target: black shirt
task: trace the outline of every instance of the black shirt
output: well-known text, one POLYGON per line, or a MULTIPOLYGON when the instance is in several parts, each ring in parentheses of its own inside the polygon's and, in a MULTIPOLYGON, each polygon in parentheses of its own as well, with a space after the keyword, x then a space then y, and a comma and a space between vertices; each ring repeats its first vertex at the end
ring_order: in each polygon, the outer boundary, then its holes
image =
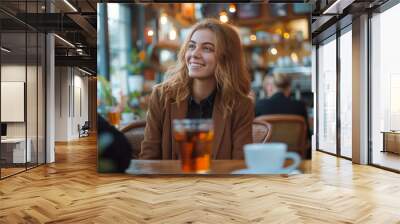
POLYGON ((212 118, 213 107, 215 98, 217 92, 215 89, 212 94, 203 100, 198 104, 191 95, 188 100, 188 109, 186 118, 195 119, 208 119, 212 118))
POLYGON ((255 115, 256 117, 261 115, 276 114, 293 114, 303 116, 306 120, 307 118, 307 112, 305 104, 301 101, 293 100, 288 97, 287 97, 281 92, 277 92, 269 98, 267 99, 262 99, 257 101, 256 104, 255 111, 255 115))
POLYGON ((278 92, 274 94, 274 95, 267 99, 261 99, 256 102, 255 111, 255 116, 258 116, 272 114, 291 114, 303 116, 305 120, 308 130, 309 135, 311 138, 311 134, 308 125, 308 117, 307 110, 305 105, 302 101, 292 100, 288 97, 286 97, 282 92, 278 92))

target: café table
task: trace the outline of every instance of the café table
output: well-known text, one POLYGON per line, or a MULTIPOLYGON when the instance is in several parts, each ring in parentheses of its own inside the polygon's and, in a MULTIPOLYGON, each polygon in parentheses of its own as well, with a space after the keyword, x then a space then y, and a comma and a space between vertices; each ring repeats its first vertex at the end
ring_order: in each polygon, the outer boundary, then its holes
MULTIPOLYGON (((245 169, 246 165, 244 160, 213 160, 211 163, 211 168, 209 172, 205 173, 188 173, 182 172, 180 164, 180 160, 132 160, 129 168, 125 171, 127 174, 140 175, 149 175, 153 174, 172 175, 181 174, 198 175, 211 175, 230 174, 235 171, 245 169)), ((296 171, 289 174, 310 173, 311 171, 311 160, 303 160, 296 171)), ((255 174, 249 169, 247 173, 246 169, 245 171, 239 174, 255 174)), ((291 161, 286 161, 285 166, 289 165, 291 161)))

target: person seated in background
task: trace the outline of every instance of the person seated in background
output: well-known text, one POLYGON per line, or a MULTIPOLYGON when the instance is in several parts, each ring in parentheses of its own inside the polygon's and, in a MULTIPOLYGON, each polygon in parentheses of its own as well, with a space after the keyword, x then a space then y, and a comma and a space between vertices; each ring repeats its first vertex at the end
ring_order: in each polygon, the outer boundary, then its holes
POLYGON ((273 95, 274 91, 273 76, 271 75, 266 75, 263 80, 262 86, 264 95, 263 96, 262 98, 269 98, 273 95))
MULTIPOLYGON (((303 101, 293 100, 290 98, 291 92, 291 78, 286 74, 274 74, 272 80, 273 85, 271 89, 273 94, 270 98, 258 100, 255 107, 255 116, 267 115, 276 114, 286 114, 299 115, 304 117, 307 128, 307 137, 310 144, 311 142, 311 133, 308 121, 308 116, 307 109, 303 101)), ((307 158, 311 156, 308 154, 307 158)))
POLYGON ((165 160, 178 159, 179 153, 176 149, 178 144, 173 136, 173 128, 172 124, 174 119, 213 119, 214 129, 211 158, 216 159, 244 159, 243 146, 252 142, 252 124, 254 117, 254 104, 248 96, 250 91, 250 77, 245 65, 244 55, 239 35, 231 25, 223 23, 215 19, 206 19, 196 24, 182 45, 178 55, 177 63, 167 71, 167 80, 153 88, 147 114, 145 131, 141 149, 140 159, 161 159, 165 160))

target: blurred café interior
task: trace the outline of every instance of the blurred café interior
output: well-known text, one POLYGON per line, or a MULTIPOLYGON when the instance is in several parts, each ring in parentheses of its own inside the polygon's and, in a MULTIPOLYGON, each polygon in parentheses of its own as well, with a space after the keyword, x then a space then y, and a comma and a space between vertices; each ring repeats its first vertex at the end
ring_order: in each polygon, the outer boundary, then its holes
POLYGON ((395 64, 392 56, 397 48, 389 44, 396 31, 387 28, 396 21, 399 8, 393 1, 369 3, 356 2, 333 4, 335 1, 318 1, 313 4, 292 4, 190 3, 160 4, 156 3, 136 4, 108 4, 97 12, 100 18, 98 32, 99 43, 107 43, 98 45, 99 76, 98 89, 98 112, 114 125, 122 129, 133 120, 144 120, 147 107, 148 97, 154 85, 164 81, 166 69, 175 62, 178 50, 191 25, 204 18, 212 17, 235 26, 240 35, 252 81, 251 86, 257 100, 268 97, 263 87, 266 77, 276 73, 289 74, 292 79, 290 98, 303 101, 307 107, 308 118, 312 134, 312 149, 329 154, 358 163, 367 164, 394 171, 399 171, 399 133, 398 104, 395 96, 398 89, 398 81, 396 70, 389 71, 395 64), (364 14, 371 15, 365 22, 364 14), (361 71, 368 73, 357 76, 361 71), (313 13, 310 21, 310 9, 313 13), (341 13, 335 16, 335 10, 341 13), (100 29, 107 24, 107 29, 100 29))
POLYGON ((146 111, 146 97, 151 91, 153 86, 163 81, 165 72, 169 66, 175 63, 179 48, 189 31, 191 26, 205 18, 217 18, 222 22, 234 25, 240 35, 245 54, 248 69, 251 75, 252 87, 257 99, 264 98, 266 94, 262 87, 264 78, 275 73, 288 73, 292 78, 293 97, 306 102, 312 125, 313 97, 311 90, 311 48, 309 16, 310 16, 311 6, 307 4, 261 4, 229 3, 188 3, 160 4, 155 3, 143 4, 115 4, 111 3, 106 6, 107 16, 103 15, 104 11, 99 11, 99 18, 107 18, 108 24, 108 35, 99 30, 99 39, 104 35, 108 36, 109 49, 109 63, 103 61, 102 52, 106 53, 104 44, 98 46, 99 53, 100 77, 105 77, 109 83, 111 94, 107 93, 99 81, 99 113, 103 115, 112 102, 112 106, 116 106, 121 114, 117 119, 110 121, 123 125, 133 119, 143 119, 146 111), (107 71, 107 65, 110 72, 105 75, 100 71, 107 71), (111 100, 105 96, 112 96, 111 100))
POLYGON ((1 149, 1 179, 37 166, 55 161, 55 142, 66 142, 79 139, 83 127, 95 134, 96 128, 96 110, 112 123, 122 128, 132 121, 144 119, 147 108, 148 95, 154 85, 163 81, 166 69, 174 62, 177 51, 190 26, 202 18, 213 17, 235 26, 240 34, 252 83, 252 88, 258 100, 266 97, 263 84, 265 78, 277 72, 286 73, 292 77, 292 98, 305 102, 312 131, 312 149, 352 161, 394 171, 399 171, 399 104, 395 97, 399 89, 398 69, 395 56, 399 49, 393 38, 397 35, 397 31, 390 28, 398 21, 400 6, 394 1, 364 2, 318 1, 301 4, 182 3, 178 4, 145 3, 141 4, 110 3, 106 5, 83 2, 20 1, 4 0, 1 4, 1 65, 2 111, 1 128, 3 143, 1 149), (11 90, 13 98, 3 99, 11 90), (16 113, 10 113, 10 105, 16 113))
MULTIPOLYGON (((311 88, 311 44, 310 19, 311 5, 302 3, 295 4, 233 3, 179 3, 163 4, 159 3, 139 4, 132 4, 110 3, 99 8, 99 28, 98 63, 99 67, 98 98, 98 113, 125 133, 132 127, 144 120, 148 106, 150 94, 155 84, 159 84, 165 80, 167 69, 177 61, 177 55, 181 45, 194 24, 206 18, 216 18, 222 23, 229 23, 238 32, 245 55, 246 67, 251 77, 251 87, 256 101, 267 97, 266 81, 275 74, 282 73, 289 75, 291 79, 291 98, 303 101, 306 106, 305 110, 308 115, 308 126, 313 128, 313 96, 311 88)), ((303 149, 297 149, 300 154, 312 154, 303 149)), ((268 141, 278 141, 273 135, 268 141)), ((253 137, 253 142, 264 142, 257 140, 253 137)), ((299 148, 308 148, 302 144, 299 148)), ((131 144, 139 145, 140 141, 131 144)), ((132 149, 137 152, 141 149, 132 149)), ((253 130, 258 128, 254 125, 253 130)))

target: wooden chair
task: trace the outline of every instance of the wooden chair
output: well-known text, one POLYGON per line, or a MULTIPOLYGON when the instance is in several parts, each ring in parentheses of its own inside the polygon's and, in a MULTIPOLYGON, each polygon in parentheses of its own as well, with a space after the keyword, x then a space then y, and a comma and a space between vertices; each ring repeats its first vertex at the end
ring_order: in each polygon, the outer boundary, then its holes
POLYGON ((253 121, 252 127, 253 143, 265 143, 269 141, 271 137, 271 126, 269 123, 262 121, 255 121, 257 120, 253 121))
POLYGON ((288 144, 288 151, 293 151, 299 153, 304 159, 307 154, 306 150, 309 150, 309 143, 307 137, 307 128, 304 117, 298 115, 280 114, 275 114, 273 115, 264 115, 256 117, 254 121, 263 121, 271 124, 272 128, 270 142, 282 142, 288 144))
POLYGON ((144 137, 144 130, 146 125, 146 121, 142 120, 137 120, 139 121, 134 121, 129 124, 121 129, 121 131, 126 137, 131 145, 132 149, 132 158, 136 160, 139 156, 140 151, 141 153, 141 142, 143 141, 144 137))

